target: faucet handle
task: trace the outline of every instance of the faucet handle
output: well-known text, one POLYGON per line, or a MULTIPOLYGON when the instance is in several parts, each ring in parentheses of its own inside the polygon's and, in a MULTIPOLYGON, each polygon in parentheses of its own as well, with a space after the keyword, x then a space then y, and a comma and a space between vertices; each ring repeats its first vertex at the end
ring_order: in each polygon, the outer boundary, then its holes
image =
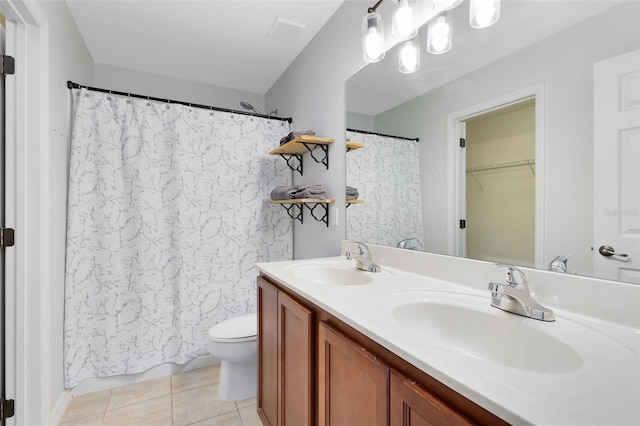
POLYGON ((497 267, 502 268, 506 268, 506 282, 511 286, 517 288, 522 287, 528 291, 528 282, 525 273, 520 269, 514 266, 505 264, 496 264, 497 267))
POLYGON ((357 246, 359 251, 359 254, 363 256, 370 256, 369 248, 368 247, 366 243, 358 241, 349 241, 350 244, 353 244, 357 246))

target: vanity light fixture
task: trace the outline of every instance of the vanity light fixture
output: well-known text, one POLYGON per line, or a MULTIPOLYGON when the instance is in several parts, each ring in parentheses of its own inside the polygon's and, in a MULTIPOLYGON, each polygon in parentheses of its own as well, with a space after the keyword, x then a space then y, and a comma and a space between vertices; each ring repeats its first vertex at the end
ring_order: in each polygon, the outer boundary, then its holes
MULTIPOLYGON (((394 0, 396 5, 392 19, 392 25, 394 41, 403 41, 399 56, 400 69, 401 73, 411 73, 417 71, 420 67, 420 55, 417 20, 416 0, 394 0)), ((362 23, 362 49, 365 62, 374 63, 382 60, 385 56, 384 27, 382 17, 376 10, 384 0, 378 0, 376 4, 368 9, 362 23)), ((433 54, 441 54, 450 50, 452 46, 452 29, 448 19, 447 13, 442 13, 428 23, 427 44, 427 52, 433 54)), ((470 0, 470 14, 469 21, 472 28, 485 28, 496 23, 500 16, 500 0, 470 0)), ((433 0, 433 7, 440 12, 450 10, 459 5, 464 0, 433 0)))
POLYGON ((500 0, 470 0, 470 13, 469 22, 472 28, 485 28, 496 23, 500 16, 500 0))
POLYGON ((362 27, 362 47, 364 61, 370 63, 374 63, 383 59, 385 55, 384 30, 382 18, 380 14, 375 11, 375 8, 383 1, 381 0, 373 8, 369 8, 369 13, 364 17, 362 27))
POLYGON ((399 59, 399 71, 402 73, 412 73, 417 71, 420 67, 421 62, 420 45, 419 36, 417 36, 412 39, 404 42, 400 50, 399 59))
POLYGON ((451 28, 448 22, 446 14, 442 14, 428 24, 427 45, 427 51, 432 54, 441 54, 450 50, 452 45, 452 33, 451 28))
POLYGON ((434 3, 433 3, 435 10, 439 11, 443 11, 450 10, 454 8, 459 5, 462 1, 463 0, 434 0, 434 3))
POLYGON ((396 6, 392 20, 392 32, 394 37, 398 40, 409 40, 416 36, 418 32, 417 19, 416 0, 397 0, 396 6))

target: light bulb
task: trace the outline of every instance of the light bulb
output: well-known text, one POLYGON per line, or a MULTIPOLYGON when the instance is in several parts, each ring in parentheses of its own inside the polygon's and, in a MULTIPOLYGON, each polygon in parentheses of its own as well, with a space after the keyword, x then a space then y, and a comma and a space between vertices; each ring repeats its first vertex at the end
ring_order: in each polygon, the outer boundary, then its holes
POLYGON ((399 0, 393 18, 392 24, 394 36, 399 40, 407 40, 412 38, 417 34, 416 13, 414 10, 415 7, 414 0, 399 0))
POLYGON ((463 0, 434 0, 434 8, 438 11, 444 11, 452 9, 459 5, 462 1, 463 0))
POLYGON ((371 28, 368 33, 365 39, 366 52, 369 57, 373 58, 377 58, 382 52, 381 44, 382 38, 376 28, 371 28))
POLYGON ((385 55, 385 47, 382 17, 377 13, 373 12, 368 14, 364 18, 362 28, 362 45, 363 57, 366 62, 371 63, 377 62, 383 59, 385 55))
POLYGON ((406 42, 403 46, 400 51, 399 57, 400 63, 399 70, 403 73, 412 73, 416 71, 420 68, 420 63, 419 42, 415 39, 406 42))
POLYGON ((445 15, 441 15, 434 21, 430 22, 428 27, 427 50, 429 53, 436 54, 441 54, 450 50, 452 45, 451 38, 451 29, 448 23, 445 15))
POLYGON ((500 16, 500 0, 471 0, 470 5, 470 25, 474 28, 485 28, 496 23, 500 16))

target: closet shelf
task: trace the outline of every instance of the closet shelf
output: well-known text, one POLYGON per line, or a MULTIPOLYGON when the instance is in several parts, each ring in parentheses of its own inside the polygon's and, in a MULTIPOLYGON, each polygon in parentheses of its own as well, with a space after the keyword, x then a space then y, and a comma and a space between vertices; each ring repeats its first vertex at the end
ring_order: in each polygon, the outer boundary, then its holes
POLYGON ((302 155, 308 153, 316 163, 323 164, 328 171, 329 167, 328 146, 336 140, 329 138, 323 138, 314 136, 302 135, 270 151, 268 155, 279 155, 286 161, 288 166, 293 170, 299 172, 302 177, 303 173, 303 164, 302 155), (323 157, 316 157, 314 152, 318 147, 323 153, 323 157), (297 159, 297 165, 292 163, 293 158, 297 159))
POLYGON ((359 142, 351 141, 347 141, 346 144, 346 152, 349 152, 353 150, 359 149, 364 147, 364 144, 359 142))
POLYGON ((271 204, 278 204, 283 206, 291 218, 299 221, 302 225, 303 221, 303 217, 304 207, 306 206, 312 216, 316 221, 320 221, 326 224, 327 228, 329 225, 329 212, 328 205, 336 201, 333 199, 306 199, 276 200, 271 200, 271 204), (315 211, 319 206, 323 214, 321 216, 315 211))
POLYGON ((471 175, 484 193, 484 188, 482 184, 476 175, 476 172, 488 171, 493 170, 503 169, 522 166, 528 166, 530 170, 535 178, 535 169, 534 167, 535 163, 535 159, 526 159, 517 161, 502 163, 484 166, 472 167, 466 169, 466 173, 471 173, 471 175))

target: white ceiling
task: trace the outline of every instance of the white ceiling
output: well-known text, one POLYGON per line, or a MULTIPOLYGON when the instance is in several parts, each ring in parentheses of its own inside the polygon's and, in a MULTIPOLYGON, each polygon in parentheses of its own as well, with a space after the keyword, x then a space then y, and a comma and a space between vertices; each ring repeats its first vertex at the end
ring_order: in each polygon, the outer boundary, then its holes
POLYGON ((65 0, 95 62, 214 85, 265 94, 343 2, 345 0, 288 0, 282 1, 260 0, 150 0, 65 0), (277 17, 306 26, 293 42, 267 36, 277 17))

